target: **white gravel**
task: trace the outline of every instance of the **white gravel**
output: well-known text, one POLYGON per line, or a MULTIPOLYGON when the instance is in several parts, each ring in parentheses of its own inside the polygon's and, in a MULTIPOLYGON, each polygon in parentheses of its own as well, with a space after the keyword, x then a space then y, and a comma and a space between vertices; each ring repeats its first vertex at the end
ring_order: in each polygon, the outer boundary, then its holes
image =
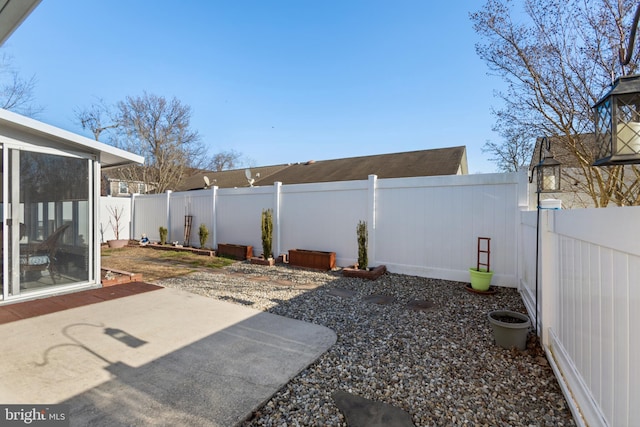
POLYGON ((327 326, 338 334, 337 343, 278 392, 243 425, 252 426, 346 426, 345 419, 331 399, 333 391, 342 390, 397 406, 411 414, 415 426, 485 425, 490 426, 568 426, 575 425, 556 380, 541 349, 531 333, 528 349, 523 352, 501 349, 494 344, 487 313, 497 309, 508 309, 525 313, 525 309, 517 290, 502 288, 494 295, 477 295, 466 291, 464 283, 386 273, 376 281, 343 277, 339 271, 316 272, 280 265, 275 267, 255 266, 245 262, 239 262, 218 271, 201 271, 183 277, 161 280, 158 284, 182 289, 284 316, 327 326), (373 294, 395 297, 390 304, 376 304, 365 300, 373 294), (433 306, 426 310, 412 310, 406 305, 413 300, 426 300, 433 306))

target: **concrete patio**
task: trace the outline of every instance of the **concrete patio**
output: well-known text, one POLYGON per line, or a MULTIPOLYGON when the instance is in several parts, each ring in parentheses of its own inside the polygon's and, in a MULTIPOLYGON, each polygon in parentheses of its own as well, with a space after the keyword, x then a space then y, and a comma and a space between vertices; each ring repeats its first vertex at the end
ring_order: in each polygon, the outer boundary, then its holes
POLYGON ((335 333, 328 328, 271 314, 178 290, 142 284, 129 284, 48 299, 49 308, 43 308, 43 301, 34 301, 0 308, 0 319, 7 323, 0 325, 0 351, 4 355, 0 368, 0 401, 4 404, 48 404, 61 403, 70 405, 70 425, 114 426, 123 425, 233 425, 241 422, 299 372, 312 363, 337 341, 335 333), (66 300, 67 307, 56 309, 56 298, 66 300), (136 293, 135 285, 145 288, 145 292, 136 293))

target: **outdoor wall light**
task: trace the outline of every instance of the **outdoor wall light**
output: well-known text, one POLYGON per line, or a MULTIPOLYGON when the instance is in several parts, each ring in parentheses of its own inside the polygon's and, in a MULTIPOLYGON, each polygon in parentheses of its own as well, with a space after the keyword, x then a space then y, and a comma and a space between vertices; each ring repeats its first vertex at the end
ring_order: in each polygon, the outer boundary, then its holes
POLYGON ((537 193, 551 193, 560 191, 561 167, 561 163, 553 157, 550 148, 550 142, 547 137, 543 137, 540 144, 539 155, 539 163, 535 165, 529 178, 529 183, 532 183, 533 179, 533 174, 536 173, 537 177, 537 193))

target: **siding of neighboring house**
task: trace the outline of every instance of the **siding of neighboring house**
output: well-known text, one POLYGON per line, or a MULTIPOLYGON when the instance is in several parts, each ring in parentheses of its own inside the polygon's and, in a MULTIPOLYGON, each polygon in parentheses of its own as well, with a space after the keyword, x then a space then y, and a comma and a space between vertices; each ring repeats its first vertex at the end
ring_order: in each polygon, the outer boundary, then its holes
POLYGON ((147 187, 145 183, 140 181, 128 181, 113 179, 107 179, 106 191, 104 195, 116 197, 128 197, 134 194, 145 194, 147 191, 147 187))
MULTIPOLYGON (((561 192, 557 193, 541 193, 541 200, 551 198, 561 200, 563 209, 590 208, 597 207, 591 194, 588 190, 583 168, 575 154, 565 148, 559 138, 550 138, 551 151, 555 159, 562 163, 561 192)), ((537 199, 536 187, 537 177, 537 170, 533 170, 534 166, 538 164, 540 157, 540 148, 543 138, 538 138, 531 160, 529 168, 531 176, 531 182, 529 192, 529 207, 535 210, 537 199)), ((583 150, 596 150, 594 134, 579 135, 578 141, 584 146, 583 150)), ((627 165, 625 173, 625 185, 629 188, 636 184, 637 176, 632 170, 635 166, 627 165)), ((607 206, 611 207, 616 206, 613 201, 607 206)))

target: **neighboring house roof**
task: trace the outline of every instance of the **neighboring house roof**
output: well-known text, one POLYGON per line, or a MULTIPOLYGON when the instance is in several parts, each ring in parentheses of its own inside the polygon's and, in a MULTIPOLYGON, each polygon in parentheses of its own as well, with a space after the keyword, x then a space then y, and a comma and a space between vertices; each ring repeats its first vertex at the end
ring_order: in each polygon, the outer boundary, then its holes
MULTIPOLYGON (((561 162, 563 168, 575 168, 581 166, 573 151, 568 149, 561 139, 565 138, 557 136, 549 138, 550 146, 550 150, 556 160, 561 162)), ((584 149, 579 151, 595 153, 597 152, 596 142, 594 133, 583 134, 577 135, 577 143, 583 145, 584 149)), ((531 158, 529 170, 532 170, 534 166, 538 164, 540 160, 540 150, 543 138, 537 138, 535 147, 531 158)))
POLYGON ((4 1, 0 1, 0 45, 2 45, 6 40, 33 10, 34 10, 41 0, 21 0, 17 1, 11 0, 6 0, 4 1))
MULTIPOLYGON (((254 186, 267 186, 279 181, 285 184, 291 184, 356 180, 365 180, 370 175, 374 174, 381 178, 393 178, 423 176, 467 174, 468 170, 465 146, 376 155, 290 164, 251 168, 251 174, 255 179, 254 186)), ((210 184, 221 188, 244 187, 249 186, 244 169, 217 172, 201 172, 191 176, 179 186, 178 191, 204 188, 204 176, 208 177, 210 184)))
MULTIPOLYGON (((182 181, 182 182, 175 191, 184 191, 200 189, 204 188, 206 184, 204 177, 208 178, 210 186, 217 186, 221 188, 248 187, 249 184, 245 174, 245 169, 235 169, 237 170, 213 171, 198 171, 182 181)), ((255 180, 254 185, 259 185, 258 181, 265 178, 274 173, 290 166, 288 164, 250 168, 251 173, 255 180)))
POLYGON ((70 150, 94 154, 100 162, 102 168, 109 168, 121 166, 133 163, 144 163, 144 157, 114 147, 73 133, 6 110, 0 109, 0 127, 4 136, 11 136, 12 131, 23 135, 25 134, 33 136, 29 143, 50 147, 52 143, 70 150))

